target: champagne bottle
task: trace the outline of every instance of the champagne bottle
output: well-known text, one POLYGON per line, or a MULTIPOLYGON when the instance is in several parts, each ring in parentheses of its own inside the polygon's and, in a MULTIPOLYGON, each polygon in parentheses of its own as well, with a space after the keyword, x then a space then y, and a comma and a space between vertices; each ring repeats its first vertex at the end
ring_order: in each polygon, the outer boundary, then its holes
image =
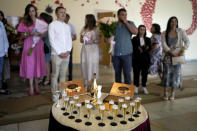
POLYGON ((94 73, 93 78, 93 83, 92 81, 90 92, 93 97, 96 98, 97 92, 97 86, 96 77, 96 73, 94 73))

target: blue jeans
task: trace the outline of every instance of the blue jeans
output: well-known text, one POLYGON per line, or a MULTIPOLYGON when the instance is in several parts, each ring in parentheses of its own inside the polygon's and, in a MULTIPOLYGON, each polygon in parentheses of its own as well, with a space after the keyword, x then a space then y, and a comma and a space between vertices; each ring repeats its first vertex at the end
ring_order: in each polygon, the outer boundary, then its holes
POLYGON ((124 78, 124 83, 126 84, 130 84, 132 83, 131 78, 132 61, 132 56, 130 53, 129 55, 119 56, 113 56, 112 59, 113 64, 115 72, 115 82, 120 83, 122 83, 121 80, 122 82, 121 77, 122 72, 123 70, 124 78))
POLYGON ((4 57, 0 57, 0 89, 2 89, 2 73, 3 69, 4 57))

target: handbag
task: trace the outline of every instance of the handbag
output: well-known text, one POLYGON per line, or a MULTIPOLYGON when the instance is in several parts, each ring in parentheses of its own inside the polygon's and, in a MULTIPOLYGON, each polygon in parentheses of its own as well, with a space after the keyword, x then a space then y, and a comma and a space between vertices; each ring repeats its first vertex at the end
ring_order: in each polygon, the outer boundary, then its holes
POLYGON ((172 58, 172 65, 185 64, 186 62, 184 54, 183 56, 173 57, 172 58))
POLYGON ((45 42, 44 45, 44 53, 47 54, 49 53, 49 48, 46 44, 45 42))

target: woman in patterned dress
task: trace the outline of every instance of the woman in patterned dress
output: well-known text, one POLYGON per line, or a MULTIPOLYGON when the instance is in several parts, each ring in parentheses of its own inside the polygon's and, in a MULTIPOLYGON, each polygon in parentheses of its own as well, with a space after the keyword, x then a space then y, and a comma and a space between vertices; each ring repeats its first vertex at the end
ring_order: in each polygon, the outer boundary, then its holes
POLYGON ((151 48, 152 46, 150 53, 150 64, 149 73, 150 75, 154 75, 159 74, 160 78, 162 78, 162 71, 163 67, 162 58, 162 45, 161 38, 160 25, 158 24, 152 24, 151 33, 152 33, 151 42, 151 48))
POLYGON ((167 27, 166 31, 162 33, 162 43, 164 51, 164 61, 163 59, 164 65, 163 77, 164 91, 164 100, 168 100, 168 88, 166 87, 171 87, 171 91, 170 100, 174 100, 175 94, 175 89, 180 88, 182 88, 182 79, 181 68, 181 64, 176 64, 175 66, 172 62, 172 57, 176 57, 184 55, 184 51, 183 50, 187 49, 189 45, 189 41, 188 37, 186 33, 183 29, 179 28, 178 27, 178 20, 177 18, 173 16, 168 20, 167 27))

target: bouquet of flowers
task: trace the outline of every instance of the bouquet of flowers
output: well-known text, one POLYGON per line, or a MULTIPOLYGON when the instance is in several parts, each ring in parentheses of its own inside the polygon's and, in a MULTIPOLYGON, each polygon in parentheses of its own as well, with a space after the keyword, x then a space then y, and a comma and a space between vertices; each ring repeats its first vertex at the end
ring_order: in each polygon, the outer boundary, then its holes
MULTIPOLYGON (((48 29, 48 24, 41 20, 37 19, 36 20, 35 29, 34 27, 33 32, 45 33, 48 29)), ((28 50, 28 56, 30 56, 31 55, 34 48, 39 41, 40 41, 41 37, 37 36, 33 36, 32 40, 33 38, 33 40, 31 48, 28 50)))
POLYGON ((113 54, 114 44, 115 46, 114 35, 115 33, 117 20, 113 17, 103 17, 103 18, 99 20, 99 27, 101 34, 105 37, 103 38, 109 42, 107 45, 107 52, 111 53, 112 54, 113 54))

